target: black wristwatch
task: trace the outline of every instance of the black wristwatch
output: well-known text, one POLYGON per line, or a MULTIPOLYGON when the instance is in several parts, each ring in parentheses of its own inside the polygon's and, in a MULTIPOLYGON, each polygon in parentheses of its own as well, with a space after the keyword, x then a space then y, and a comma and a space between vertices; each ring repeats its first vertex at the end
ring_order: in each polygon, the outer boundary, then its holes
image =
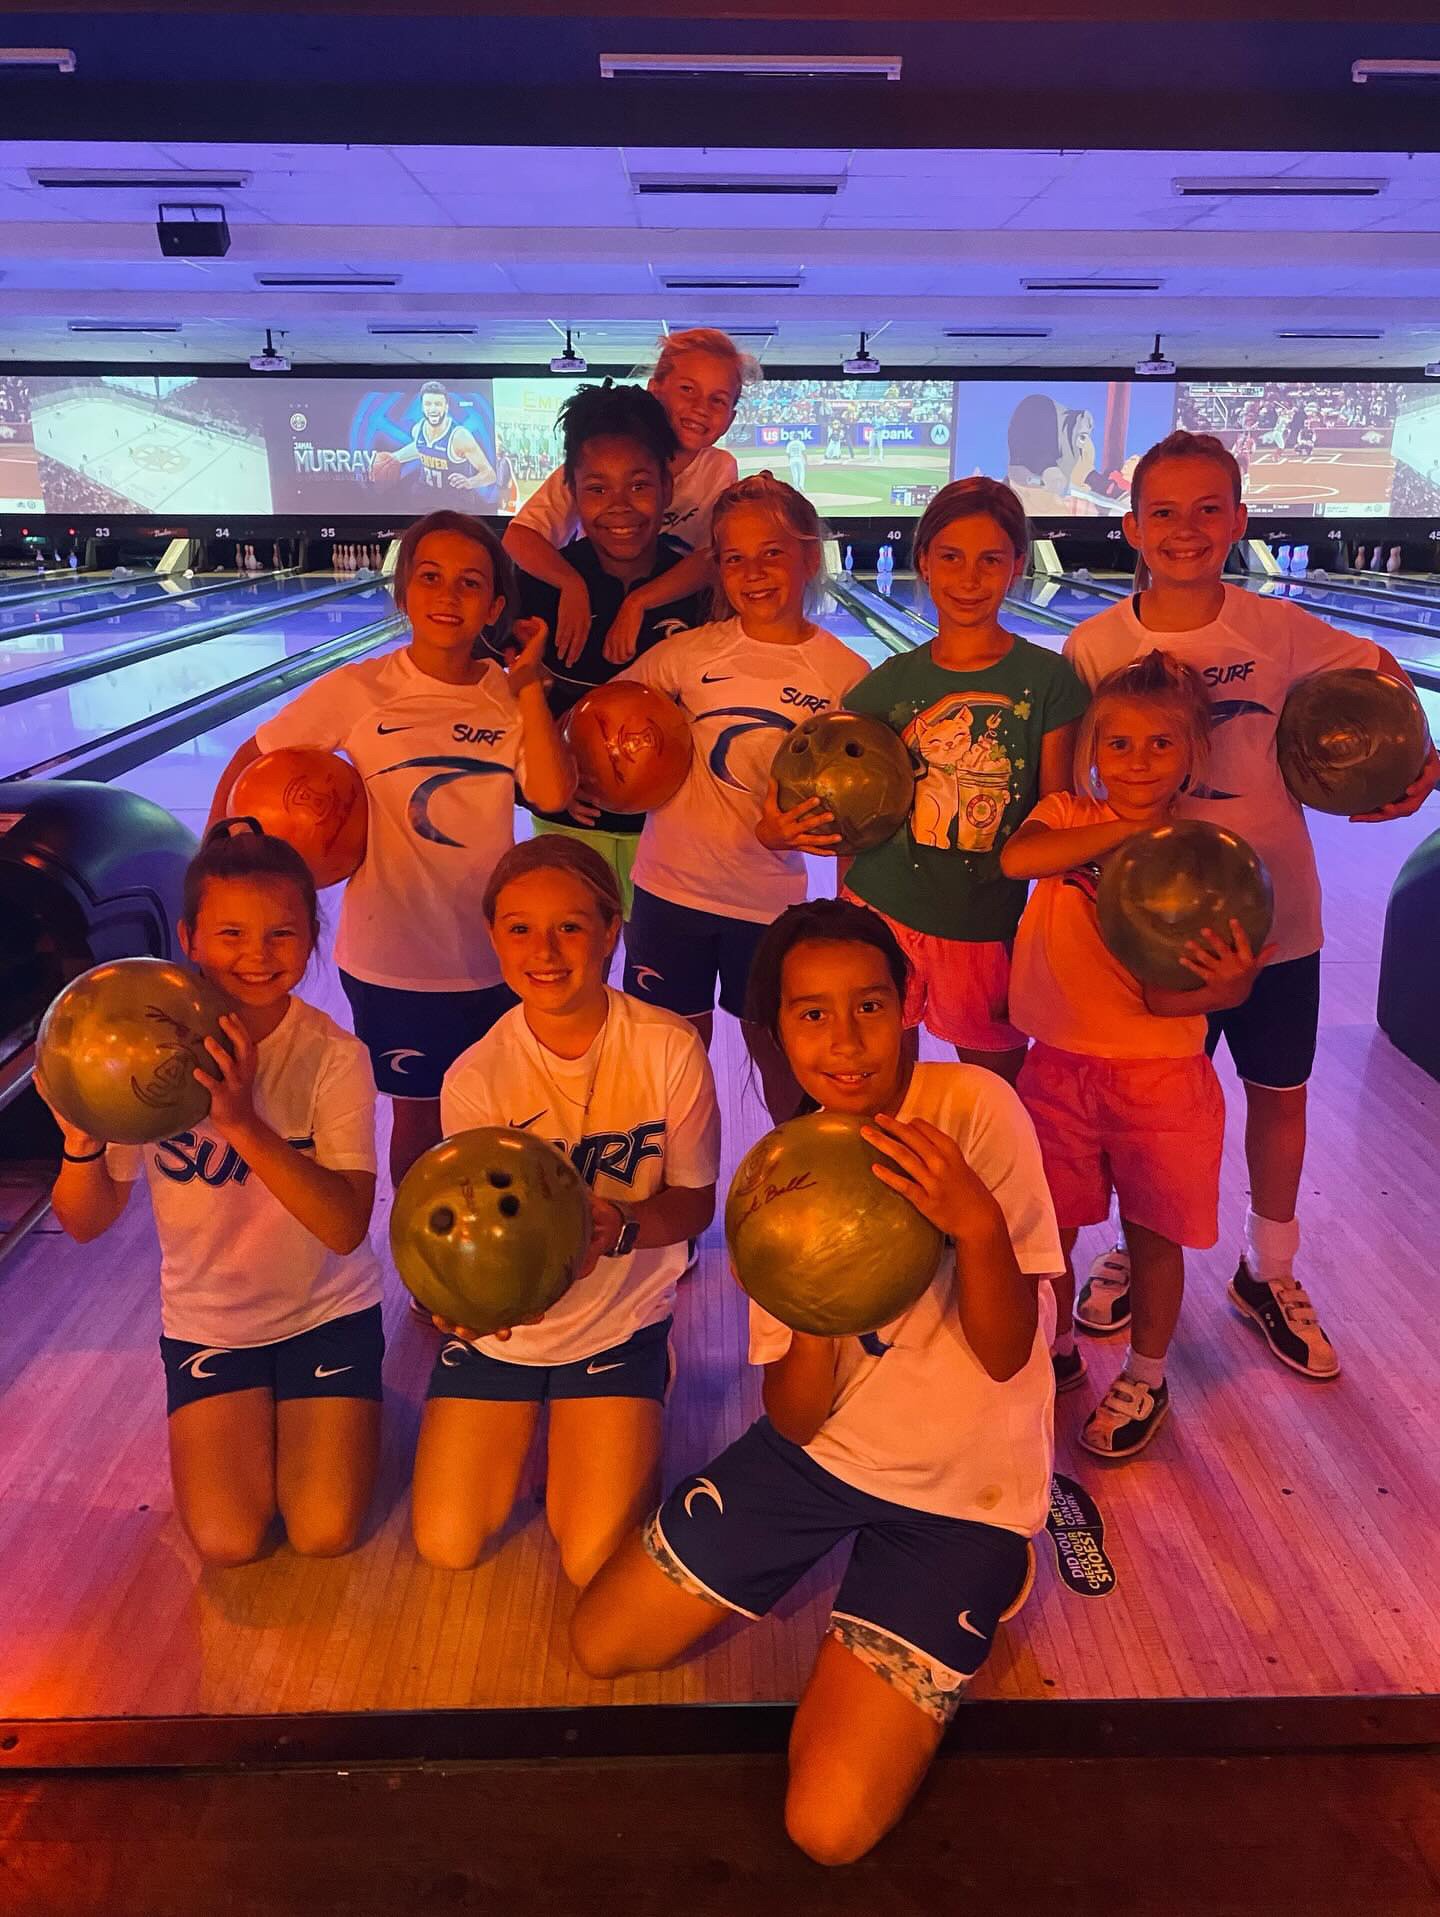
POLYGON ((627 1208, 613 1201, 622 1221, 620 1230, 614 1243, 607 1254, 611 1257, 621 1257, 629 1255, 634 1250, 639 1228, 639 1221, 627 1208))

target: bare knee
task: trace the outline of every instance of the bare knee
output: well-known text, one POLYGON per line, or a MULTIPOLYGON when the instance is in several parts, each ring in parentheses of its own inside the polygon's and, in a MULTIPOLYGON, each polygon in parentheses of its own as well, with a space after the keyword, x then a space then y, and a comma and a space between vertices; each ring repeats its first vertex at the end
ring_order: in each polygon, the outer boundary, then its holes
POLYGON ((285 1513, 286 1531, 291 1548, 299 1555, 320 1558, 344 1555, 354 1548, 358 1539, 362 1518, 360 1512, 348 1512, 341 1508, 321 1509, 285 1513))
POLYGON ((469 1570, 478 1563, 498 1526, 478 1528, 456 1523, 445 1515, 412 1510, 412 1533, 417 1552, 426 1563, 436 1568, 453 1571, 469 1570))
POLYGON ((792 1775, 785 1804, 785 1827, 792 1842, 816 1863, 832 1867, 853 1863, 865 1855, 885 1832, 874 1816, 831 1778, 822 1779, 792 1775))
POLYGON ((185 1518, 185 1527, 194 1548, 206 1565, 215 1568, 235 1568, 255 1561, 266 1554, 270 1541, 270 1517, 248 1517, 243 1514, 197 1513, 185 1518))
POLYGON ((608 1608, 589 1599, 582 1593, 571 1620, 571 1644, 577 1661, 586 1674, 595 1679, 611 1680, 647 1666, 633 1655, 633 1646, 626 1643, 622 1622, 609 1613, 608 1608))
POLYGON ((560 1541, 560 1549, 562 1568, 567 1579, 577 1590, 584 1591, 608 1560, 614 1548, 613 1541, 608 1539, 596 1540, 576 1540, 560 1541))

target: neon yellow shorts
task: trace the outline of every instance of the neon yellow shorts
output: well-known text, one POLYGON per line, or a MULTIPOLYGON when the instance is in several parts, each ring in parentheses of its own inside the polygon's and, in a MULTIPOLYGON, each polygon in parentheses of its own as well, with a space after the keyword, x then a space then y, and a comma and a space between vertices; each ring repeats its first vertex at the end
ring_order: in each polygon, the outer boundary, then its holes
POLYGON ((615 873, 621 897, 623 917, 627 923, 631 915, 634 894, 632 872, 639 841, 639 834, 615 834, 535 817, 533 822, 535 834, 555 834, 571 838, 585 844, 600 855, 615 873))

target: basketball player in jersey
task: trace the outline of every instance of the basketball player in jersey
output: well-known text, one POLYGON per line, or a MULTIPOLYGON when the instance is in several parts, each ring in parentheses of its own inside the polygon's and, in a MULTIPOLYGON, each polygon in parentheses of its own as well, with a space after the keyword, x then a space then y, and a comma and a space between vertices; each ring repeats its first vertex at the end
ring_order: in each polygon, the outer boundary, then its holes
POLYGON ((439 381, 429 381, 422 387, 420 397, 423 417, 410 441, 394 453, 378 453, 371 469, 376 479, 390 475, 394 469, 419 463, 423 484, 428 491, 461 491, 480 495, 471 503, 474 510, 498 510, 499 488, 496 471, 471 431, 454 420, 446 387, 439 381))

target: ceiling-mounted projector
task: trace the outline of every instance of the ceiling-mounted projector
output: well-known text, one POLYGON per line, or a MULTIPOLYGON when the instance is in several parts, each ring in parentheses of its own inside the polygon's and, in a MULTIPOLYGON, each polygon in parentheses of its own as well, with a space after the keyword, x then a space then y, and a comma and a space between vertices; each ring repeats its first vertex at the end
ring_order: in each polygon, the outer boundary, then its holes
POLYGON ((291 371, 291 361, 282 353, 276 351, 273 342, 271 329, 266 328, 265 345, 263 351, 252 356, 248 363, 251 370, 260 373, 285 373, 291 371))
POLYGON ((868 351, 868 335, 862 331, 859 340, 859 350, 855 356, 845 359, 842 363, 842 371, 849 377, 865 377, 879 374, 881 370, 880 362, 868 351))
POLYGON ((1152 353, 1144 359, 1135 364, 1134 371, 1137 376, 1166 378, 1175 377, 1177 370, 1176 364, 1161 353, 1161 339, 1158 333, 1155 337, 1152 353))
POLYGON ((588 363, 582 354, 573 348, 571 330, 567 328, 564 336, 565 342, 563 351, 552 358, 549 364, 552 372, 558 374, 584 374, 588 369, 588 363))
POLYGON ((1440 379, 1440 359, 1426 363, 1423 369, 1425 377, 1433 379, 1440 379))

